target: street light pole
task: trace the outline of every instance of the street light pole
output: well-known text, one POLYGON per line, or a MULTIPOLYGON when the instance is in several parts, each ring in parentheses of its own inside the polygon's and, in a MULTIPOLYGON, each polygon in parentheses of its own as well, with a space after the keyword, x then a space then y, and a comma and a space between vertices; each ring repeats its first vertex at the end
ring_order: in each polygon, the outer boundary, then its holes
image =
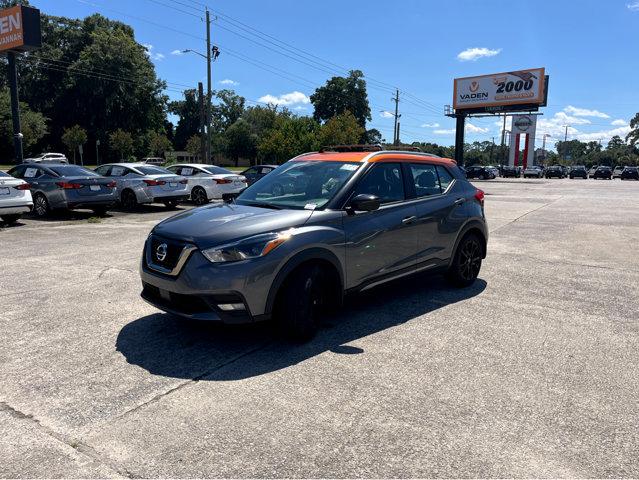
POLYGON ((211 26, 210 13, 207 6, 206 11, 207 46, 207 52, 206 56, 207 60, 207 104, 206 108, 207 110, 206 114, 207 128, 207 140, 206 151, 207 159, 205 163, 209 163, 211 156, 211 125, 212 83, 211 60, 212 49, 211 46, 211 26))
POLYGON ((14 146, 16 158, 16 163, 22 163, 24 158, 23 151, 23 142, 22 144, 23 135, 21 132, 21 126, 19 104, 16 59, 16 53, 12 51, 7 52, 8 64, 8 71, 11 101, 12 121, 14 141, 14 146))

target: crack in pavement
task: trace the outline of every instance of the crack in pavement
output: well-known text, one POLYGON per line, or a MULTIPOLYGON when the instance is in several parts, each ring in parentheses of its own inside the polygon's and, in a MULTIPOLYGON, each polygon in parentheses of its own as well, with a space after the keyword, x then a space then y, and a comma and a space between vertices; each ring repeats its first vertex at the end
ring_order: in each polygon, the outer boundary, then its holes
POLYGON ((134 474, 125 468, 120 466, 99 454, 94 448, 87 444, 56 431, 45 425, 39 420, 32 415, 23 412, 13 407, 4 401, 0 401, 0 412, 6 412, 13 417, 19 420, 28 422, 33 425, 40 431, 59 442, 102 465, 121 477, 132 478, 141 478, 141 476, 134 474))
POLYGON ((490 231, 491 234, 522 219, 530 214, 534 213, 546 207, 555 203, 564 198, 563 196, 542 205, 519 216, 505 224, 500 226, 495 229, 490 231))

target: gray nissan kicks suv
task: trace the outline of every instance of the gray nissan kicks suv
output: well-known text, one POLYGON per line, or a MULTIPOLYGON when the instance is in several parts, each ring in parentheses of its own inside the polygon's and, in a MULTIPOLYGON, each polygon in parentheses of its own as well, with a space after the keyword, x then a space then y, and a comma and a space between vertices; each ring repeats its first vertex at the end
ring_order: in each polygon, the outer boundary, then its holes
POLYGON ((141 263, 142 295, 144 300, 164 311, 190 319, 238 323, 274 319, 289 336, 300 340, 312 337, 324 310, 340 305, 345 294, 365 290, 416 272, 429 271, 444 272, 453 285, 463 287, 471 285, 477 277, 486 252, 488 234, 484 211, 484 193, 469 183, 454 161, 414 152, 359 150, 334 148, 296 157, 246 189, 237 198, 226 203, 209 205, 181 213, 158 224, 147 238, 141 263))

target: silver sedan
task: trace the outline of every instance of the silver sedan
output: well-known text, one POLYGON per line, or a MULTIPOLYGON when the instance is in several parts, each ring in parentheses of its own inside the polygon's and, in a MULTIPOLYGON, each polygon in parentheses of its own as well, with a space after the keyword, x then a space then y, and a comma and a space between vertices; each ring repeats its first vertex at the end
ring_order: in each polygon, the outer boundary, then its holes
POLYGON ((172 208, 180 201, 188 200, 190 193, 187 188, 188 180, 161 167, 140 163, 118 163, 99 166, 95 170, 98 174, 108 177, 116 182, 118 199, 125 210, 134 210, 139 204, 158 203, 163 203, 168 207, 172 208))

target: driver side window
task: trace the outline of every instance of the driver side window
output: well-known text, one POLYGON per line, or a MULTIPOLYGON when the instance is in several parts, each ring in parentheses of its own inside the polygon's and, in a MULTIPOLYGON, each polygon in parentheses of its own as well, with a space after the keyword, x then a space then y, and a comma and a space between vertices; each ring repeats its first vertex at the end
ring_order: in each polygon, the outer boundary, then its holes
POLYGON ((372 168, 359 183, 355 189, 354 196, 362 194, 371 194, 377 196, 380 200, 380 204, 385 204, 404 200, 405 196, 401 165, 398 163, 377 163, 372 168))

